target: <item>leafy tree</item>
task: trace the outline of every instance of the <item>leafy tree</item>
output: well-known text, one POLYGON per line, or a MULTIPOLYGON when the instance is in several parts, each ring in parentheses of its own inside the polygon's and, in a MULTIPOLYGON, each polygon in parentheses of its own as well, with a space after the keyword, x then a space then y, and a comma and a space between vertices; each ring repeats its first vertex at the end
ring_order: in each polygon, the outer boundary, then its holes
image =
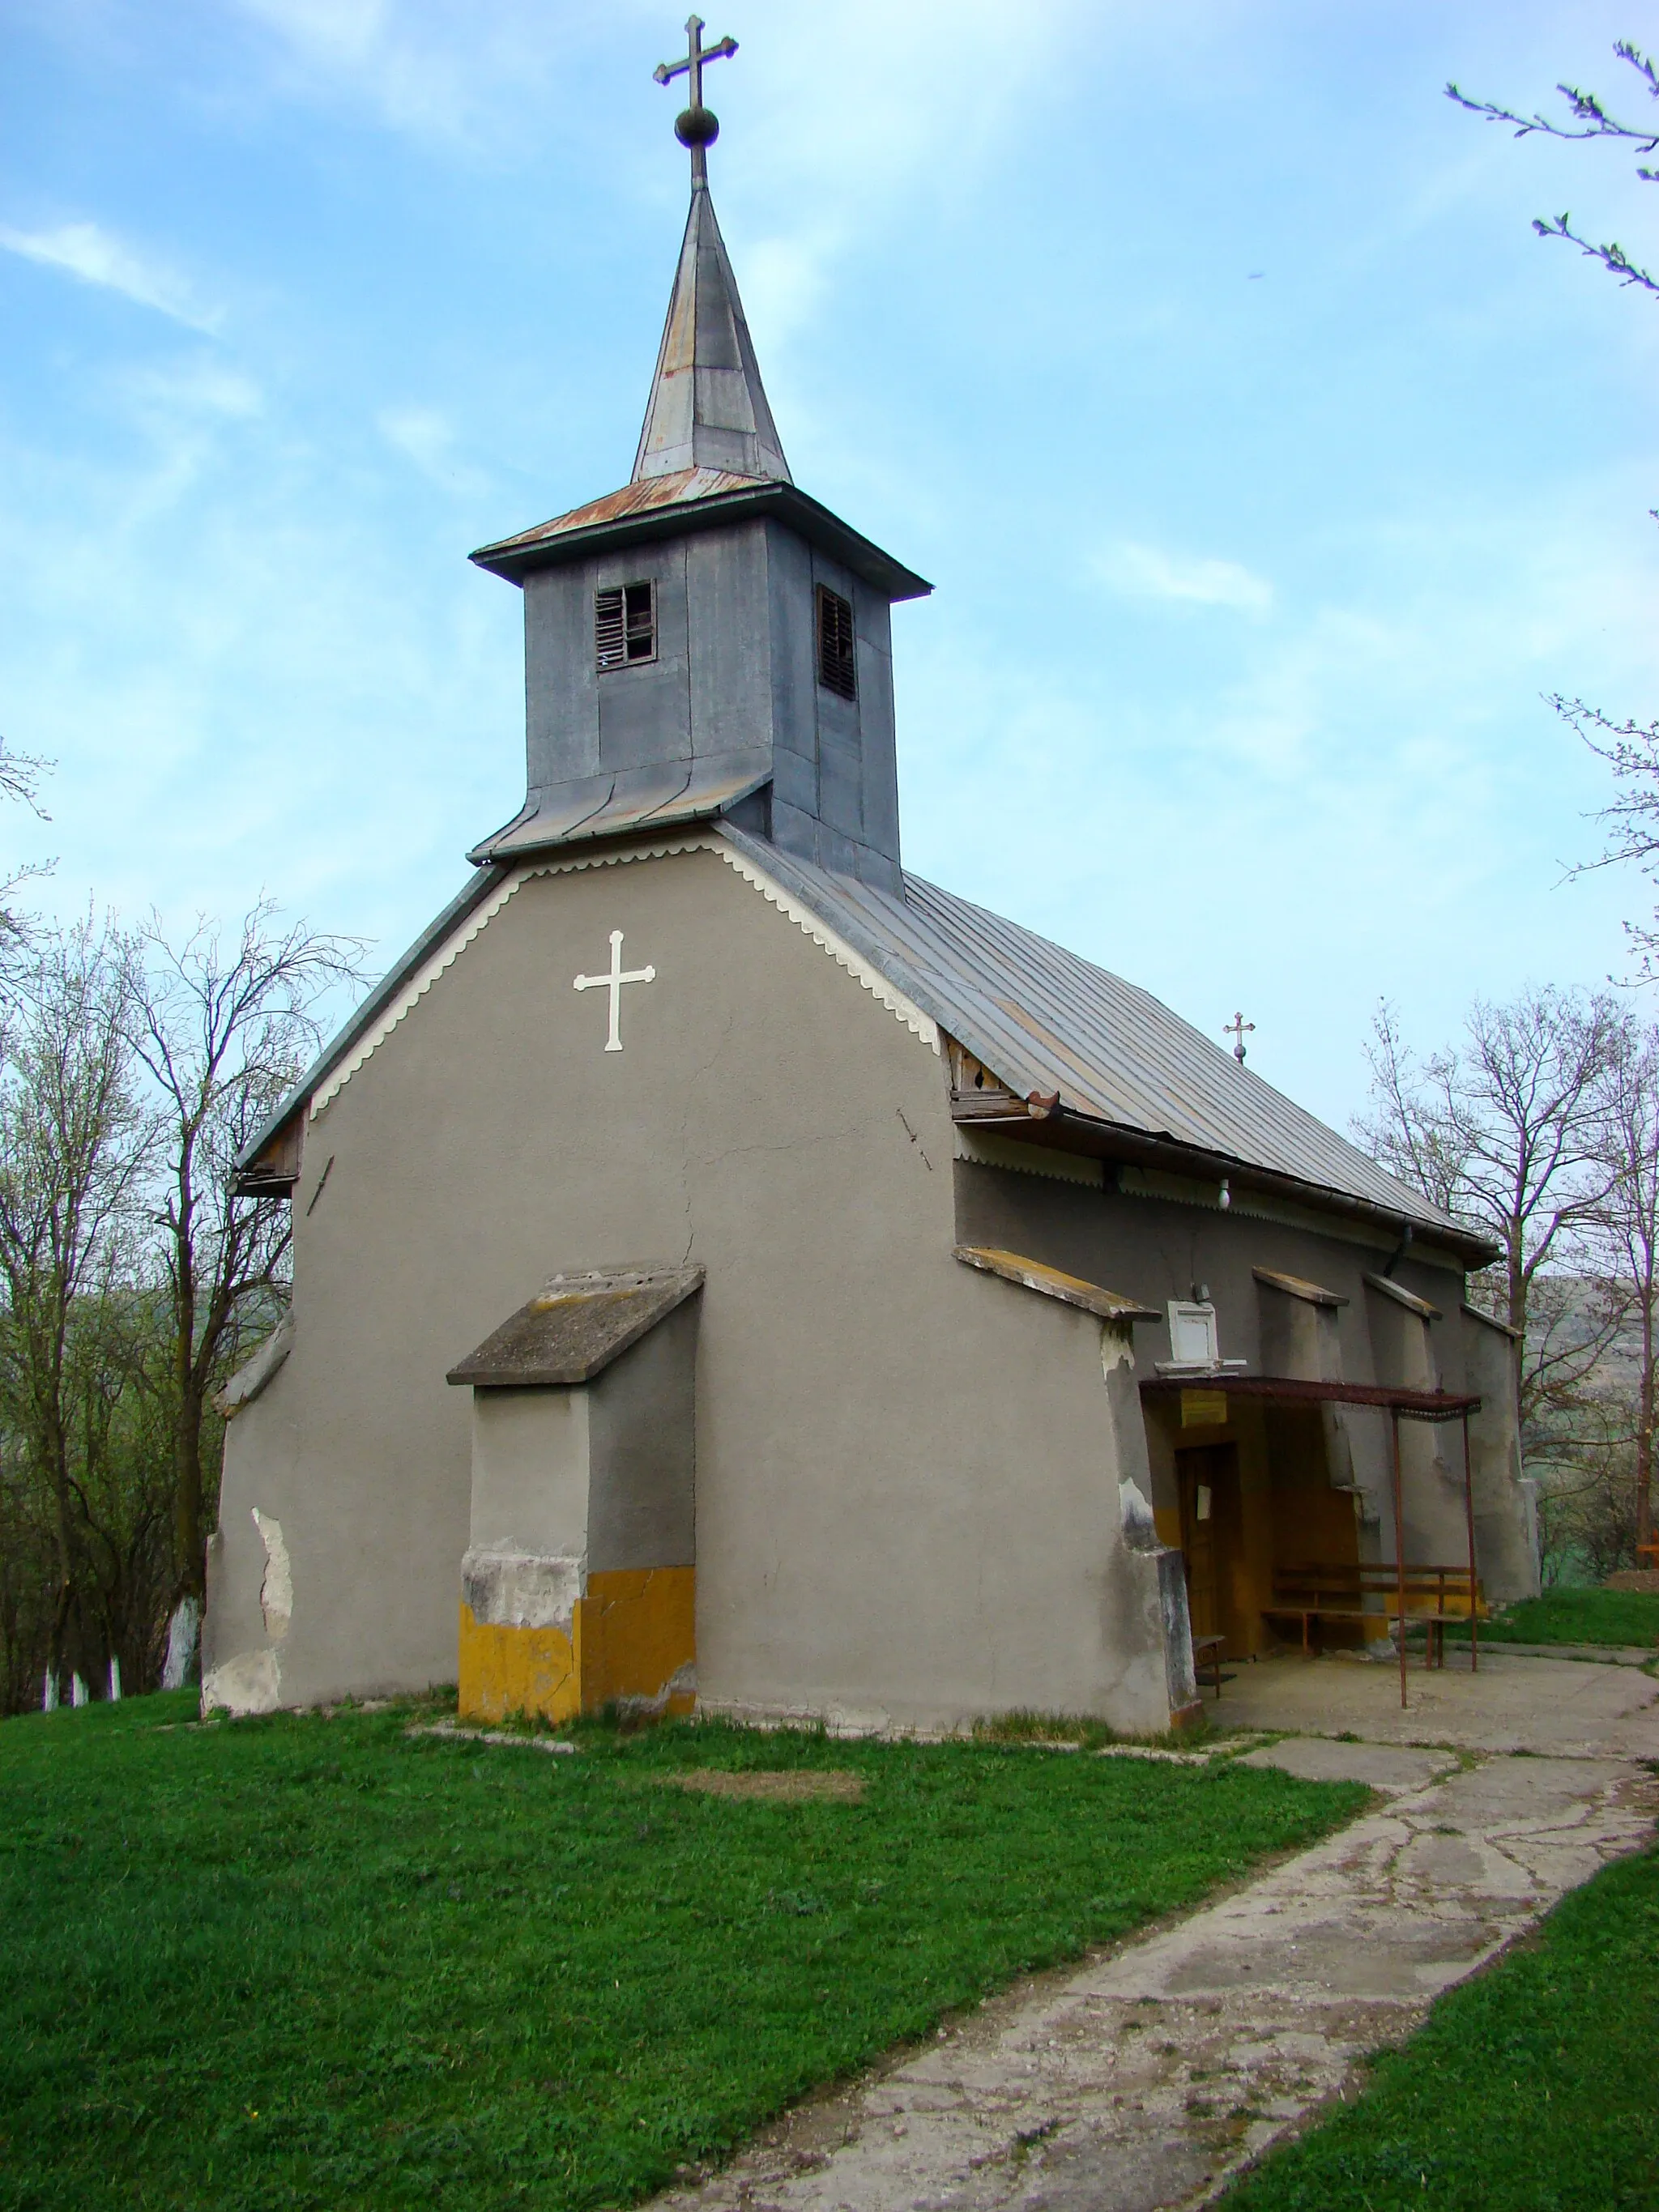
POLYGON ((0 1345, 0 1395, 20 1461, 43 1508, 54 1583, 47 1634, 47 1668, 61 1674, 72 1635, 82 1659, 98 1626, 86 1613, 88 1423, 104 1355, 90 1337, 131 1274, 139 1235, 139 1199, 150 1135, 136 1094, 127 1031, 138 984, 135 947, 116 928, 88 921, 29 944, 17 966, 0 1058, 0 1291, 6 1309, 0 1345))
POLYGON ((1608 1271, 1626 1287, 1627 1328, 1635 1334, 1636 1388, 1616 1442, 1632 1467, 1632 1549, 1652 1539, 1651 1482, 1656 1415, 1656 1341, 1659 1335, 1659 1028, 1627 1024, 1620 1030, 1600 1087, 1597 1152, 1608 1186, 1593 1218, 1608 1271))

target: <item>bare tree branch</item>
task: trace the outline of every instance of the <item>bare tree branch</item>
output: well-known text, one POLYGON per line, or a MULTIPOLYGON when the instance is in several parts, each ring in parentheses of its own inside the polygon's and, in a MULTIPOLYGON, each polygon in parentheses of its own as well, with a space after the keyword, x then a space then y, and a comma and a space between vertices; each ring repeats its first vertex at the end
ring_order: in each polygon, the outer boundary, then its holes
POLYGON ((1611 1000, 1534 986, 1505 1006, 1475 1000, 1458 1045, 1419 1060, 1404 1042, 1393 1008, 1380 1007, 1368 1053, 1372 1075, 1370 1111, 1355 1123, 1355 1134, 1381 1164, 1501 1248, 1499 1267, 1471 1285, 1471 1295, 1521 1335, 1522 1429, 1542 1443, 1553 1415, 1571 1404, 1590 1379, 1622 1319, 1623 1291, 1603 1283, 1587 1303, 1583 1279, 1595 1273, 1588 1241, 1617 1177, 1600 1140, 1600 1090, 1623 1032, 1611 1000), (1555 1279, 1562 1276, 1576 1286, 1565 1298, 1555 1279))
MULTIPOLYGON (((1659 149, 1659 130, 1630 125, 1613 118, 1598 95, 1562 82, 1555 89, 1565 99, 1576 127, 1569 127, 1539 112, 1527 117, 1496 104, 1468 99, 1454 82, 1447 84, 1444 94, 1457 105, 1486 120, 1512 125, 1516 138, 1537 134, 1570 142, 1608 138, 1631 145, 1638 154, 1650 155, 1659 149)), ((1539 236, 1564 239, 1613 273, 1620 282, 1659 295, 1659 278, 1633 262, 1616 241, 1596 243, 1572 228, 1570 213, 1550 218, 1534 218, 1532 228, 1539 236)), ((1636 71, 1648 96, 1659 100, 1659 67, 1629 40, 1618 40, 1613 51, 1636 71)), ((1638 167, 1636 173, 1643 181, 1659 181, 1659 170, 1638 167)))
MULTIPOLYGON (((1659 722, 1617 721, 1581 700, 1557 694, 1547 695, 1547 702, 1592 751, 1612 769, 1618 794, 1595 817, 1607 828, 1607 846, 1599 859, 1577 866, 1570 872, 1576 876, 1617 863, 1633 862, 1650 878, 1659 878, 1659 722)), ((1652 927, 1625 923, 1626 933, 1638 958, 1642 980, 1653 980, 1659 973, 1659 911, 1652 927)))
MULTIPOLYGON (((128 1031, 132 1052, 155 1086, 161 1170, 155 1224, 163 1231, 162 1262, 172 1322, 172 1387, 179 1601, 199 1606, 204 1594, 205 1486, 202 1438, 210 1401, 226 1359, 243 1341, 251 1299, 280 1287, 290 1237, 289 1210, 281 1201, 237 1197, 232 1182, 235 1158, 296 1078, 319 1037, 316 1004, 327 991, 360 980, 363 947, 356 941, 279 923, 272 902, 261 899, 230 939, 204 919, 175 946, 154 915, 139 936, 145 963, 128 1031)), ((261 1317, 267 1328, 276 1316, 268 1302, 261 1317)))

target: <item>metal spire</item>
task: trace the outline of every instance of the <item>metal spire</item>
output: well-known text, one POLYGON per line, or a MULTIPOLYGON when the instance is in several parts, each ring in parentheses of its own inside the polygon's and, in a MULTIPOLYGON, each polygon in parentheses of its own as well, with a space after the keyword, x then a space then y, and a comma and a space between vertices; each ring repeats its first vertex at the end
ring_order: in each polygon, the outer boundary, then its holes
POLYGON ((695 468, 709 468, 759 478, 793 482, 766 398, 743 308, 708 189, 706 149, 718 135, 718 119, 702 102, 702 72, 708 61, 735 54, 738 42, 728 37, 707 48, 701 44, 702 20, 692 15, 687 24, 688 53, 683 59, 658 65, 654 79, 665 86, 678 75, 688 76, 691 104, 675 119, 675 134, 691 152, 691 204, 632 479, 644 479, 695 468))

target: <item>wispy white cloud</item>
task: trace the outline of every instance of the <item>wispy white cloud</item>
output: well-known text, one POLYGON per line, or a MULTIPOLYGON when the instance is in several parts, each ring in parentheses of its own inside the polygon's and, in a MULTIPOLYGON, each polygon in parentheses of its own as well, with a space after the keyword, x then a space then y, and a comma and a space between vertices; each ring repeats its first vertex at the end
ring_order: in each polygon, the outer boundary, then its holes
POLYGON ((1097 562, 1097 574, 1109 589, 1133 599, 1231 608, 1258 616, 1267 613, 1273 604, 1273 586, 1239 563, 1218 557, 1174 556, 1152 546, 1123 541, 1108 550, 1097 562))
POLYGON ((238 421, 249 421, 264 411, 264 394, 252 378, 204 352, 191 358, 163 364, 149 364, 128 375, 127 385, 135 403, 146 412, 170 416, 222 418, 238 421))
POLYGON ((222 311, 201 303, 189 281, 161 262, 121 240, 94 222, 75 222, 31 233, 0 225, 0 247, 43 265, 58 269, 84 283, 114 292, 194 329, 209 333, 216 331, 222 319, 222 311))
POLYGON ((489 480, 479 471, 457 459, 453 426, 439 410, 416 404, 384 410, 377 418, 377 427, 386 441, 410 459, 423 476, 443 489, 468 496, 488 488, 489 480))
POLYGON ((499 0, 484 10, 465 0, 237 0, 236 9, 264 31, 278 59, 277 77, 309 98, 345 96, 378 112, 386 123, 417 138, 491 149, 525 129, 531 106, 525 95, 538 92, 545 121, 546 87, 574 50, 602 43, 614 27, 595 10, 590 21, 534 0, 499 0))

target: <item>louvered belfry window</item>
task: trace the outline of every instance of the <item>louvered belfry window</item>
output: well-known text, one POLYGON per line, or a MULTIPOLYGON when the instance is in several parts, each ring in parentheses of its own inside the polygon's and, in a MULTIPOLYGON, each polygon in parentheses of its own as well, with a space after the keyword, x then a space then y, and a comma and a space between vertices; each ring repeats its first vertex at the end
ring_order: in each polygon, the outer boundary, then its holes
POLYGON ((843 699, 854 701, 857 695, 853 608, 846 599, 821 584, 817 590, 817 661, 819 684, 843 699))
POLYGON ((651 581, 642 581, 598 591, 595 595, 595 650, 597 668, 603 672, 656 659, 654 587, 651 581))

